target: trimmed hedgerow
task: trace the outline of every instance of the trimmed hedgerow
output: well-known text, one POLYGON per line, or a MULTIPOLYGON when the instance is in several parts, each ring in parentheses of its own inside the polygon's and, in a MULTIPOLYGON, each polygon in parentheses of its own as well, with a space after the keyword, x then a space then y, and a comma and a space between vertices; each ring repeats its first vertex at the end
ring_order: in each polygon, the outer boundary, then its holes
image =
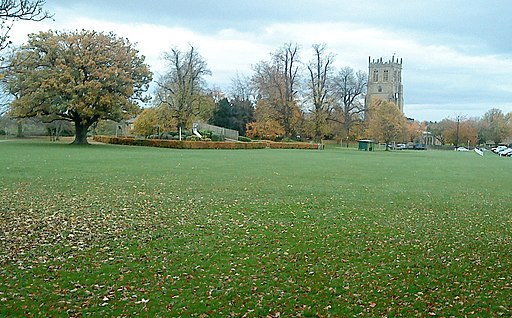
POLYGON ((263 141, 257 142, 228 142, 206 141, 186 141, 172 140, 150 139, 141 139, 120 137, 104 136, 94 136, 93 140, 104 143, 124 145, 158 147, 180 149, 262 149, 266 148, 279 149, 318 149, 318 144, 298 143, 283 143, 263 141))
POLYGON ((305 143, 295 142, 296 143, 288 142, 278 142, 266 141, 268 146, 268 148, 275 149, 319 149, 319 148, 318 144, 305 143))
POLYGON ((267 144, 263 142, 255 143, 220 142, 206 141, 187 141, 171 140, 149 139, 139 139, 103 136, 95 136, 94 140, 98 142, 123 145, 144 146, 168 148, 181 149, 260 149, 267 148, 267 144))

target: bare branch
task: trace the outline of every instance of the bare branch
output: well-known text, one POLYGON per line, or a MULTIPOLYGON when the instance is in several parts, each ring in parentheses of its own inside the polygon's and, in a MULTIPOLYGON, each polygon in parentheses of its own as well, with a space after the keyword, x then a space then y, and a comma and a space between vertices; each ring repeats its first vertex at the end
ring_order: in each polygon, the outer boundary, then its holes
POLYGON ((349 135, 351 129, 354 125, 362 120, 360 114, 364 112, 364 103, 361 101, 366 91, 367 83, 366 74, 361 71, 355 72, 351 67, 346 67, 341 69, 335 79, 335 90, 336 98, 338 101, 338 105, 342 118, 342 122, 347 136, 349 135))
POLYGON ((204 93, 206 84, 205 85, 204 76, 212 74, 207 67, 206 61, 202 58, 194 47, 191 45, 189 51, 183 52, 176 48, 172 48, 171 51, 164 54, 164 58, 167 63, 168 71, 157 84, 159 87, 157 94, 157 103, 168 108, 172 112, 172 116, 177 119, 177 126, 182 128, 186 126, 190 119, 199 112, 198 107, 200 107, 197 102, 200 95, 204 93))
POLYGON ((27 21, 41 21, 47 19, 52 18, 53 14, 43 9, 44 5, 46 4, 46 0, 0 0, 0 50, 5 49, 10 44, 9 37, 9 33, 13 26, 14 22, 22 20, 27 21))

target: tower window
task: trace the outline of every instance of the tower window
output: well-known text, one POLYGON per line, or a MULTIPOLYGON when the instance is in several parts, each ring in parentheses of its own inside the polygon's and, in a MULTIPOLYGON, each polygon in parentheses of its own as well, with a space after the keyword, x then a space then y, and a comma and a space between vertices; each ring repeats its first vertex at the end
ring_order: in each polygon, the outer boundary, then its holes
POLYGON ((389 79, 389 72, 388 70, 384 70, 383 79, 383 81, 387 82, 389 79))
POLYGON ((380 86, 378 86, 378 92, 381 93, 382 91, 382 87, 380 86))
POLYGON ((373 80, 374 82, 378 82, 378 70, 374 70, 373 75, 373 80))

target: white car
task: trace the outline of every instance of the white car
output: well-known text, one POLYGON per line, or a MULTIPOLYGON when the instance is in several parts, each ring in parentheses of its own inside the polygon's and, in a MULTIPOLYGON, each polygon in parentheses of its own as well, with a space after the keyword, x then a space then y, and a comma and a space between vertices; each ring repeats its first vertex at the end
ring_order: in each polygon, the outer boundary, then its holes
POLYGON ((464 147, 459 147, 454 150, 459 151, 465 152, 470 151, 466 148, 464 147))
POLYGON ((394 148, 394 149, 399 150, 407 149, 407 145, 403 144, 396 144, 394 148))
POLYGON ((500 156, 507 156, 507 154, 512 153, 512 148, 506 148, 506 149, 499 151, 498 154, 500 156))
POLYGON ((499 153, 499 152, 504 150, 508 148, 507 146, 499 146, 495 148, 490 149, 495 153, 499 153))

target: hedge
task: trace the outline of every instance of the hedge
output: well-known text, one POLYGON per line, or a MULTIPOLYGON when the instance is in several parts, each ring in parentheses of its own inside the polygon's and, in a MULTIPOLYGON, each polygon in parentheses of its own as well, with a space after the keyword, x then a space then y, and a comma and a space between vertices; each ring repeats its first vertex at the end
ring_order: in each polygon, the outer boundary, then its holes
POLYGON ((127 137, 102 136, 98 135, 93 137, 94 141, 103 143, 123 145, 144 146, 168 148, 181 149, 263 149, 267 148, 278 149, 319 149, 318 144, 300 143, 284 143, 264 141, 254 142, 227 142, 205 141, 186 141, 172 140, 150 139, 139 139, 127 137))
POLYGON ((278 142, 266 141, 268 148, 275 149, 310 149, 314 150, 321 149, 318 144, 311 143, 291 142, 278 142))

